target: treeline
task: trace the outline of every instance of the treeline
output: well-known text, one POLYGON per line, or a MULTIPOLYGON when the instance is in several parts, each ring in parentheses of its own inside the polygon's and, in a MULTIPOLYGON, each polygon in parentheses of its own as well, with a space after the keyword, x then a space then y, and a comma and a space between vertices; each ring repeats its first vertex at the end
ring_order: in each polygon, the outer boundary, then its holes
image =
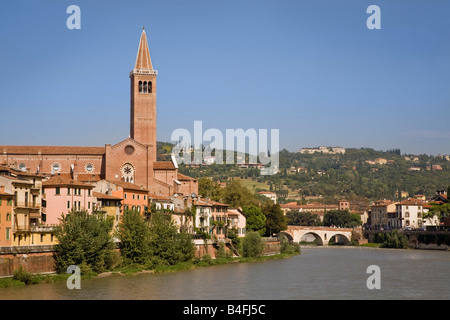
POLYGON ((324 226, 331 227, 352 228, 357 227, 362 225, 362 223, 360 215, 355 213, 351 213, 347 210, 332 210, 324 212, 323 222, 317 214, 313 214, 309 212, 290 211, 286 213, 286 217, 289 225, 306 226, 324 226))
POLYGON ((128 211, 124 213, 123 218, 117 229, 113 231, 113 220, 109 217, 105 218, 100 215, 91 215, 84 211, 77 211, 73 210, 62 217, 60 225, 55 228, 55 235, 58 243, 55 247, 55 265, 57 273, 65 273, 69 265, 77 265, 83 274, 91 272, 98 273, 118 267, 137 266, 142 269, 153 269, 159 266, 168 266, 191 260, 194 256, 195 250, 191 235, 184 232, 179 232, 169 217, 160 211, 152 212, 150 219, 146 219, 136 211, 128 211), (120 251, 116 250, 116 245, 114 238, 119 241, 120 251))

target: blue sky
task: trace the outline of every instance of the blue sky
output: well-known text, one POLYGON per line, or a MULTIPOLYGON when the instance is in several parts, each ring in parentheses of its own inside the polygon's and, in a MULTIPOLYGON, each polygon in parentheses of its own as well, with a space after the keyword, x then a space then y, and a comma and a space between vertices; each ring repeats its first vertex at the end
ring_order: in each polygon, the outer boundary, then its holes
POLYGON ((306 147, 320 146, 367 147, 379 150, 398 148, 404 153, 450 154, 450 1, 389 1, 255 0, 59 1, 49 1, 12 1, 2 4, 0 15, 0 127, 2 131, 0 145, 75 145, 98 146, 116 143, 129 136, 129 73, 133 67, 142 26, 146 28, 153 65, 158 71, 158 140, 169 141, 172 132, 179 127, 193 131, 194 120, 203 120, 203 129, 280 129, 280 147, 293 151, 306 147), (373 3, 381 8, 381 30, 370 30, 366 27, 367 7, 373 3), (81 30, 68 30, 66 8, 73 3, 81 8, 81 30))

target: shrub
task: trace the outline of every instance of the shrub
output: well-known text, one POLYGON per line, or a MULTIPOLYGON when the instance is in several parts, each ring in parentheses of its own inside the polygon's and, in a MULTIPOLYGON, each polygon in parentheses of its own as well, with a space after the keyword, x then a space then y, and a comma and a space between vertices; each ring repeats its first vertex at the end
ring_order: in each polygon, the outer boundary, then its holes
POLYGON ((254 231, 252 232, 247 233, 243 240, 242 244, 243 254, 244 257, 249 257, 253 258, 261 256, 262 253, 264 248, 264 243, 259 233, 254 231))
POLYGON ((292 254, 296 253, 300 253, 300 244, 298 243, 289 243, 289 241, 285 235, 281 234, 280 235, 280 253, 292 254))

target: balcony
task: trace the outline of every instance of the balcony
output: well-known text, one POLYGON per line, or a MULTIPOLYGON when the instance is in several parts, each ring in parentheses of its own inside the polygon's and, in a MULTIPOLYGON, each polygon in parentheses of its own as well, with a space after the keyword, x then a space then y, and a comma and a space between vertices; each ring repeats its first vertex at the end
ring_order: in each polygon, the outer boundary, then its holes
POLYGON ((43 225, 34 225, 36 226, 31 226, 30 231, 33 232, 45 233, 52 232, 54 227, 53 226, 43 225))
POLYGON ((18 208, 35 209, 39 209, 41 208, 41 204, 29 202, 15 202, 14 204, 14 208, 18 208))
POLYGON ((28 225, 15 225, 13 228, 13 232, 27 232, 31 231, 31 227, 28 225))

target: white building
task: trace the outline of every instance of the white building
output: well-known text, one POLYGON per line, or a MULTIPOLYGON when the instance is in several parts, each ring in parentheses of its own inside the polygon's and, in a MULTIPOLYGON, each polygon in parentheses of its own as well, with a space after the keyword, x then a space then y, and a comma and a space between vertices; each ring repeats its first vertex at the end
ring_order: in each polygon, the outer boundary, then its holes
POLYGON ((275 203, 277 203, 277 194, 275 192, 261 191, 262 192, 258 192, 258 194, 262 195, 268 198, 274 202, 275 203))
POLYGON ((419 228, 427 226, 434 226, 439 225, 439 220, 437 216, 434 216, 430 218, 424 218, 424 214, 428 212, 431 207, 428 203, 417 199, 408 199, 396 204, 396 211, 399 222, 400 227, 405 228, 413 228, 411 229, 419 228))

